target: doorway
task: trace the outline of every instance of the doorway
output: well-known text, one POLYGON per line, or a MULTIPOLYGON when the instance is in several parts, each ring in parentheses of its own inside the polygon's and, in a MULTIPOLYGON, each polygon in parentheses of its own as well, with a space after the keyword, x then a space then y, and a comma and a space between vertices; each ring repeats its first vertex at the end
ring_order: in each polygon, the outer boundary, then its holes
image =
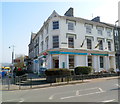
POLYGON ((54 56, 53 59, 53 68, 59 68, 59 57, 58 56, 54 56))

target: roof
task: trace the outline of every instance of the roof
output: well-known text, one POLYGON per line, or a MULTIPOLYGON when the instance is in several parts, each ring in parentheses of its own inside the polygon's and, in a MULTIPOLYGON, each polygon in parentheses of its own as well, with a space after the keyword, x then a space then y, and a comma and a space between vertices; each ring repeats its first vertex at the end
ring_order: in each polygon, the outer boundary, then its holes
POLYGON ((77 21, 85 23, 92 24, 99 26, 107 27, 110 28, 114 28, 114 25, 112 24, 110 24, 102 22, 97 22, 86 19, 78 17, 74 17, 64 16, 60 16, 60 17, 65 19, 77 21))

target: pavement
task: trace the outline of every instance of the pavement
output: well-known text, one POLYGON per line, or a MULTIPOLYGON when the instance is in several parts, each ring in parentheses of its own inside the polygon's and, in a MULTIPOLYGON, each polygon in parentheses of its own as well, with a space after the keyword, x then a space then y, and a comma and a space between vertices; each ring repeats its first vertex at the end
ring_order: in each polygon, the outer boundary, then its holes
POLYGON ((30 73, 29 75, 28 73, 28 78, 32 78, 32 83, 30 83, 31 79, 27 80, 28 81, 23 81, 23 82, 19 84, 19 83, 15 85, 16 84, 12 84, 8 85, 8 84, 2 86, 2 90, 4 91, 8 91, 9 89, 9 91, 18 90, 25 90, 29 89, 42 88, 56 86, 66 85, 70 84, 83 83, 96 82, 104 80, 116 79, 120 78, 120 77, 117 76, 113 77, 108 77, 100 78, 92 79, 88 79, 81 81, 83 80, 78 80, 74 81, 64 82, 52 83, 48 83, 46 82, 46 78, 40 78, 38 75, 30 73))

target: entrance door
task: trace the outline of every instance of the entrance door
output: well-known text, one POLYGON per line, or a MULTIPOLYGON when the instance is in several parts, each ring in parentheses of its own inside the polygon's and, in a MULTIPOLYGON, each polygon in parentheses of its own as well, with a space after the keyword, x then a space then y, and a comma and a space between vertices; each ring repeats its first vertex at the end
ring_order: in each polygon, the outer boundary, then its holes
POLYGON ((58 58, 60 57, 53 57, 53 68, 59 68, 59 59, 58 58))

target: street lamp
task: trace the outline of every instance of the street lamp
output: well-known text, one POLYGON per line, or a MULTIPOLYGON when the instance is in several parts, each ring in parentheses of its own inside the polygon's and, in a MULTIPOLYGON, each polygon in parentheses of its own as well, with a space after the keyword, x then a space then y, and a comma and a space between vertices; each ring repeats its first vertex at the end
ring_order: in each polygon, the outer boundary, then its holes
POLYGON ((12 82, 13 80, 13 70, 14 58, 14 47, 16 46, 13 45, 8 47, 11 48, 12 48, 12 67, 11 71, 12 77, 12 82))

